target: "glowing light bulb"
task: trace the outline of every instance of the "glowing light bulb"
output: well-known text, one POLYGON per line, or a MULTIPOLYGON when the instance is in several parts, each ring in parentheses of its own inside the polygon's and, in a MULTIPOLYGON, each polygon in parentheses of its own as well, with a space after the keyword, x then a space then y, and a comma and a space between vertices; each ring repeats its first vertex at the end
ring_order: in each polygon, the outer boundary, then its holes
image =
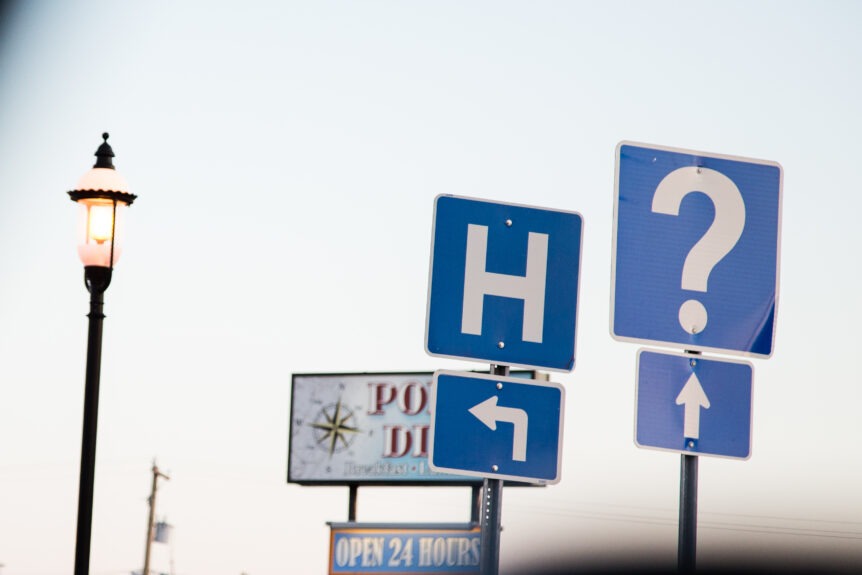
POLYGON ((99 244, 112 240, 113 230, 113 205, 93 205, 89 207, 88 214, 87 235, 89 240, 94 241, 99 244))

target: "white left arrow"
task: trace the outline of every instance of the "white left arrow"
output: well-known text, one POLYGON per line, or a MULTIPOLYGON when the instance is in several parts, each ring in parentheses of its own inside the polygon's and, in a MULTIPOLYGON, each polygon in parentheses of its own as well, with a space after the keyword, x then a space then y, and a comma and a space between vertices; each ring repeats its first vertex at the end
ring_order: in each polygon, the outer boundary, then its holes
POLYGON ((700 411, 701 407, 709 409, 710 403, 697 376, 693 373, 684 386, 675 401, 677 405, 685 405, 684 420, 684 438, 699 439, 700 415, 700 411))
POLYGON ((506 422, 514 424, 512 460, 517 461, 526 461, 526 456, 528 421, 527 413, 523 409, 497 406, 498 396, 493 396, 469 409, 469 412, 489 428, 495 431, 497 422, 506 422))

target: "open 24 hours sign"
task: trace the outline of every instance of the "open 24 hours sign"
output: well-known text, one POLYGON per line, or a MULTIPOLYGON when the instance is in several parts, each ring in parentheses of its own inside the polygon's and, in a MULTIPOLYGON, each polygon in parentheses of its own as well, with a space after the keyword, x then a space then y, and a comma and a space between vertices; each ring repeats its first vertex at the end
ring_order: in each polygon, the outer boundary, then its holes
POLYGON ((329 574, 403 574, 420 573, 424 574, 441 573, 469 575, 479 574, 481 532, 479 526, 474 524, 390 524, 330 523, 331 537, 329 574))

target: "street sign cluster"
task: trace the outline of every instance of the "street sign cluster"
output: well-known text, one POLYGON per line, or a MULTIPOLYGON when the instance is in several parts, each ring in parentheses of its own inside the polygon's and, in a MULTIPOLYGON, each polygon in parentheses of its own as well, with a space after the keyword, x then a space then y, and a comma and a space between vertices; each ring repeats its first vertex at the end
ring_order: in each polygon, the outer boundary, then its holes
POLYGON ((778 285, 782 169, 778 163, 623 142, 617 148, 611 312, 611 334, 616 339, 685 349, 686 354, 641 351, 638 357, 635 438, 637 446, 695 454, 747 459, 750 455, 752 366, 745 362, 702 358, 701 351, 768 358, 773 352, 778 285))
MULTIPOLYGON (((435 198, 424 347, 429 355, 491 363, 492 374, 438 370, 430 382, 398 379, 397 374, 365 381, 366 374, 340 374, 328 389, 320 387, 322 376, 295 379, 291 413, 289 481, 308 484, 345 482, 351 486, 350 522, 332 528, 330 573, 496 573, 499 558, 500 500, 503 480, 550 485, 560 481, 565 395, 562 385, 542 380, 508 377, 509 366, 568 373, 574 369, 584 219, 574 212, 445 195, 435 198), (484 478, 481 531, 474 525, 360 525, 355 522, 355 488, 369 482, 468 482, 484 478)), ((703 351, 766 358, 773 353, 778 286, 782 168, 772 162, 624 142, 617 146, 610 320, 611 334, 616 340, 672 347, 685 352, 639 350, 636 377, 635 445, 680 453, 746 459, 751 456, 752 366, 748 361, 703 358, 703 351)), ((679 568, 693 570, 696 457, 682 457, 679 568)))
MULTIPOLYGON (((568 372, 574 368, 580 261, 583 221, 578 213, 443 195, 435 199, 426 331, 426 351, 432 356, 468 359, 500 365, 568 372)), ((432 395, 429 464, 433 470, 483 477, 545 484, 559 482, 564 393, 559 384, 510 378, 503 376, 440 371, 435 374, 432 395)))

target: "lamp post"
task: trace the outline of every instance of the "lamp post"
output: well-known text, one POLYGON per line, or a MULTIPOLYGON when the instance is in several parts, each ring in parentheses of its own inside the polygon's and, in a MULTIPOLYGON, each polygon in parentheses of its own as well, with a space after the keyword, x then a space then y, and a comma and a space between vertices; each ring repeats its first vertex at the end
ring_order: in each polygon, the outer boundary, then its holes
POLYGON ((80 474, 75 564, 74 575, 89 575, 89 569, 99 395, 104 293, 110 283, 113 269, 121 253, 122 222, 125 208, 132 204, 136 196, 130 193, 124 178, 115 170, 112 160, 114 153, 107 141, 109 134, 103 133, 103 141, 96 153, 97 160, 94 166, 82 176, 74 190, 67 193, 79 205, 78 254, 84 265, 84 282, 90 294, 90 303, 83 426, 80 474))

